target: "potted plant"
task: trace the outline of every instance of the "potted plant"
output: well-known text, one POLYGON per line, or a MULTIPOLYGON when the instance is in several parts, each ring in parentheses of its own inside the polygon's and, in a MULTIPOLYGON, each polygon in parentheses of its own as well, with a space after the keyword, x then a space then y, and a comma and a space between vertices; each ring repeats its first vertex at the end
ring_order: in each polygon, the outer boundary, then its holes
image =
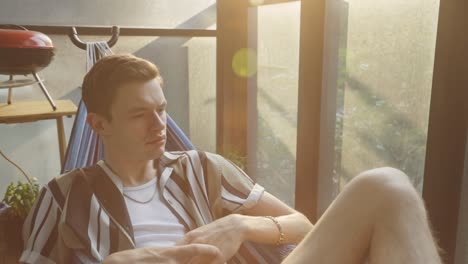
POLYGON ((39 192, 39 185, 36 178, 30 178, 18 165, 7 158, 0 152, 6 159, 20 170, 26 178, 27 182, 18 181, 16 184, 12 182, 8 185, 3 199, 0 205, 0 238, 6 242, 7 248, 9 254, 18 254, 22 249, 22 228, 24 221, 32 207, 39 192))
POLYGON ((5 204, 9 206, 6 211, 6 215, 8 218, 21 219, 25 219, 34 203, 39 191, 39 186, 36 179, 34 177, 30 183, 23 183, 22 181, 18 181, 16 185, 12 182, 7 188, 3 201, 5 204))
POLYGON ((21 236, 23 223, 35 201, 39 191, 39 186, 35 178, 30 183, 26 183, 19 181, 15 185, 13 182, 8 185, 5 195, 2 201, 6 206, 0 216, 2 222, 5 229, 4 232, 4 237, 8 239, 8 250, 14 252, 21 251, 22 247, 22 240, 21 236))

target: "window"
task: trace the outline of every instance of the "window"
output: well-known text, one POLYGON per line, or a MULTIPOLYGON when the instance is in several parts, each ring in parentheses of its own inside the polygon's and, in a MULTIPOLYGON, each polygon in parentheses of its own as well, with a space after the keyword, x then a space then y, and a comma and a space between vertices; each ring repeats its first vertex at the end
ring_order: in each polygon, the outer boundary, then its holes
POLYGON ((297 121, 298 73, 299 63, 299 43, 300 1, 294 2, 269 5, 250 8, 250 14, 257 18, 252 22, 257 25, 256 32, 252 29, 249 33, 249 38, 255 38, 257 45, 257 60, 258 70, 256 83, 249 84, 249 95, 255 99, 249 99, 250 119, 248 134, 251 147, 248 158, 250 163, 255 167, 250 170, 258 181, 262 185, 270 192, 290 205, 294 205, 296 155, 297 121))
POLYGON ((353 176, 366 169, 383 166, 392 166, 400 169, 407 173, 418 190, 422 191, 429 111, 439 4, 438 0, 396 1, 347 0, 349 1, 336 1, 329 11, 332 15, 328 22, 339 21, 336 31, 327 31, 328 35, 340 35, 328 38, 335 42, 338 59, 328 65, 336 68, 337 74, 332 85, 336 87, 336 101, 335 156, 333 174, 341 189, 353 176))

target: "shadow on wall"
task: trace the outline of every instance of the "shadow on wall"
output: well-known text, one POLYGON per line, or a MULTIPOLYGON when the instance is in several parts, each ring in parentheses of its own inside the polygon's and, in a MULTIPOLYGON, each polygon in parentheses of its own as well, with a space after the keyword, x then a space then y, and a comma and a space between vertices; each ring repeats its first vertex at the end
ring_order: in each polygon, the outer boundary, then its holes
MULTIPOLYGON (((165 95, 168 101, 168 111, 188 137, 190 137, 190 127, 189 94, 190 96, 189 86, 188 51, 184 44, 192 38, 189 37, 160 37, 140 49, 134 53, 135 56, 142 57, 155 63, 160 69, 164 79, 165 95)), ((176 27, 177 28, 207 28, 216 23, 216 6, 215 3, 176 27)))

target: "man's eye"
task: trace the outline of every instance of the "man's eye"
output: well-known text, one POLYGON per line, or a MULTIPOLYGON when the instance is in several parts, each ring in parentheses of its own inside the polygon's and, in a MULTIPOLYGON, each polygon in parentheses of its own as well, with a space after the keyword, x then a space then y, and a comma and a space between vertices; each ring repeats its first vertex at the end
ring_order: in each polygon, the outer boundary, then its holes
POLYGON ((134 115, 131 117, 135 118, 139 118, 144 116, 144 114, 142 113, 134 115))

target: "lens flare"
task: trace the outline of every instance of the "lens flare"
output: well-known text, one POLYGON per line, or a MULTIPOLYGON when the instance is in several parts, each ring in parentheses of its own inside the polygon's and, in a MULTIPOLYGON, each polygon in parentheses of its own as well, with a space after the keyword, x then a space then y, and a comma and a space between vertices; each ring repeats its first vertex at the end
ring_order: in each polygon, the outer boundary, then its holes
POLYGON ((244 48, 242 48, 234 54, 232 61, 232 67, 234 72, 237 76, 242 77, 244 78, 253 76, 257 71, 257 56, 256 52, 252 49, 244 48))

